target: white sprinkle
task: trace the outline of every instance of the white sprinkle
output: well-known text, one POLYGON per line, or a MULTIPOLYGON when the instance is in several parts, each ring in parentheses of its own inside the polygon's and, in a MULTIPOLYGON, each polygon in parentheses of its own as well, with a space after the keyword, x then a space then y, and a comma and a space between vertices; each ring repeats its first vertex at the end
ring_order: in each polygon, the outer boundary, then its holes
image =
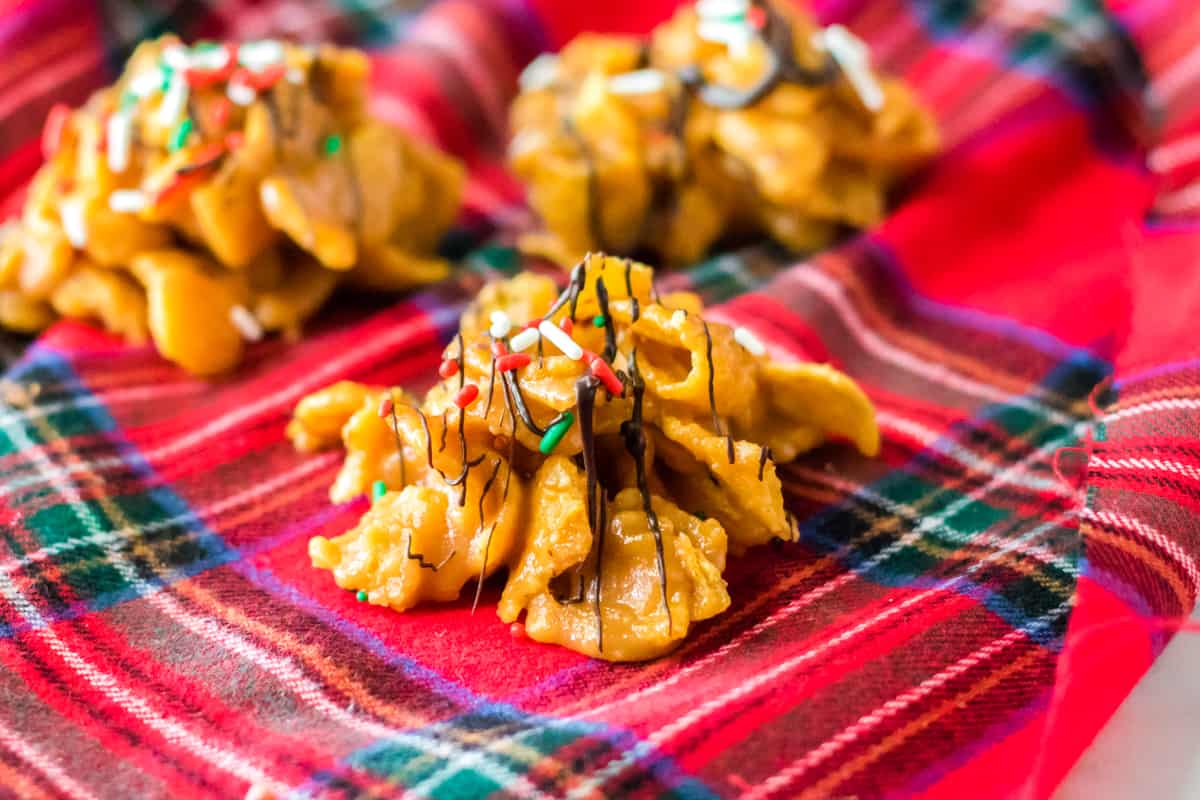
POLYGON ((750 6, 749 0, 700 0, 696 4, 696 11, 699 17, 706 19, 736 17, 748 14, 750 6))
POLYGON ((655 69, 642 69, 611 76, 608 81, 608 88, 611 93, 625 95, 648 94, 662 91, 666 85, 666 78, 663 72, 655 69))
POLYGON ((580 360, 583 355, 583 350, 566 332, 549 320, 544 320, 539 324, 538 329, 544 337, 557 347, 564 355, 573 360, 580 360))
POLYGON ((671 323, 675 326, 681 326, 685 323, 687 315, 685 309, 676 309, 671 316, 671 323))
POLYGON ((275 800, 275 795, 269 788, 259 783, 255 783, 250 786, 243 800, 275 800))
POLYGON ((512 337, 509 342, 509 349, 513 352, 521 352, 533 346, 537 341, 540 335, 537 328, 528 328, 519 332, 512 337))
POLYGON ((747 328, 740 326, 734 329, 734 340, 753 355, 758 357, 762 356, 766 353, 766 349, 762 342, 747 328))
POLYGON ((511 320, 507 314, 501 310, 497 310, 492 312, 490 316, 491 324, 489 332, 492 337, 496 339, 501 339, 507 336, 511 330, 512 326, 511 320))
POLYGON ((755 36, 755 30, 745 21, 721 20, 702 20, 697 27, 697 33, 700 38, 712 42, 724 44, 731 50, 742 50, 755 36))
POLYGON ((115 173, 123 173, 128 166, 131 147, 132 131, 133 124, 132 115, 127 109, 110 115, 107 122, 106 131, 106 145, 107 163, 110 170, 115 173))
POLYGON ((214 47, 203 49, 192 49, 189 58, 189 66, 206 71, 214 71, 223 69, 228 65, 229 54, 225 47, 214 47))
POLYGON ((293 84, 300 85, 305 82, 305 75, 304 71, 295 67, 293 67, 286 70, 285 77, 287 81, 293 84))
POLYGON ((255 102, 257 95, 256 91, 252 88, 241 83, 231 82, 227 86, 226 93, 228 98, 235 104, 241 106, 248 106, 255 102))
POLYGON ((245 340, 256 342, 262 339, 264 332, 259 322, 252 312, 241 305, 235 305, 230 310, 230 320, 245 340))
POLYGON ((145 194, 139 190, 132 190, 122 189, 113 191, 109 196, 109 206, 112 211, 119 213, 138 213, 146 207, 147 201, 145 194))
POLYGON ((128 89, 130 93, 139 98, 144 98, 160 90, 163 79, 163 70, 157 66, 149 70, 144 71, 133 77, 128 84, 128 89))
POLYGON ((260 184, 260 201, 265 210, 272 210, 277 209, 280 199, 277 187, 272 183, 264 183, 260 184))
POLYGON ((273 65, 283 60, 284 56, 284 49, 282 44, 275 40, 261 40, 242 44, 238 49, 238 60, 240 64, 256 71, 264 67, 273 65))
POLYGON ((185 78, 182 73, 176 73, 172 77, 165 95, 162 100, 157 113, 157 122, 164 127, 171 127, 176 123, 185 110, 188 97, 188 86, 185 78))
POLYGON ((162 61, 173 70, 181 71, 187 68, 190 64, 190 59, 188 49, 180 44, 173 44, 163 49, 162 54, 162 61))
POLYGON ((60 204, 59 213, 64 233, 71 244, 77 249, 83 249, 87 243, 87 229, 83 201, 78 197, 70 197, 62 200, 60 204))
POLYGON ((884 94, 870 69, 870 53, 866 45, 844 26, 835 24, 825 29, 822 35, 825 46, 855 90, 864 106, 872 112, 877 112, 884 106, 884 94))
POLYGON ((543 53, 531 61, 521 73, 518 79, 519 86, 522 91, 535 91, 548 88, 556 82, 558 75, 558 57, 550 53, 543 53))

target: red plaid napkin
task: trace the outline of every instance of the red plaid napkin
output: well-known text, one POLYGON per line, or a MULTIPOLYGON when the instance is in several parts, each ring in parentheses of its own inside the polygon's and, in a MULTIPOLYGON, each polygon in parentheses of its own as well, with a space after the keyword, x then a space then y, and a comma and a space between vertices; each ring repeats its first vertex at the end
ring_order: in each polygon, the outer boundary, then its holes
POLYGON ((379 4, 133 4, 39 0, 15 4, 0 22, 0 196, 11 211, 36 160, 36 131, 51 102, 76 101, 108 78, 138 37, 172 28, 190 36, 292 35, 373 45, 377 112, 463 156, 473 173, 463 239, 475 243, 454 283, 395 302, 335 306, 301 344, 258 343, 237 375, 208 384, 79 323, 59 323, 8 370, 7 379, 42 386, 32 406, 0 408, 0 797, 237 797, 256 785, 281 797, 1046 797, 1194 606, 1200 576, 1200 371, 1194 327, 1200 310, 1197 141, 1200 20, 1187 3, 999 0, 828 0, 817 7, 823 22, 842 21, 870 42, 878 64, 907 78, 941 120, 947 153, 903 191, 896 211, 881 227, 798 264, 765 247, 723 254, 667 279, 725 301, 716 313, 751 328, 779 354, 830 361, 856 377, 878 405, 883 455, 868 461, 831 446, 783 470, 789 505, 803 521, 801 543, 761 548, 730 566, 731 611, 701 626, 677 654, 648 664, 615 666, 511 637, 493 615, 496 585, 474 616, 469 601, 398 614, 360 604, 307 564, 306 539, 351 526, 366 501, 330 507, 326 495, 339 455, 298 456, 282 437, 285 421, 299 397, 340 377, 426 386, 463 301, 485 275, 519 266, 502 233, 523 219, 519 188, 502 170, 504 112, 522 63, 584 29, 643 31, 670 12, 671 2, 579 3, 562 0, 448 0, 420 14, 379 4))

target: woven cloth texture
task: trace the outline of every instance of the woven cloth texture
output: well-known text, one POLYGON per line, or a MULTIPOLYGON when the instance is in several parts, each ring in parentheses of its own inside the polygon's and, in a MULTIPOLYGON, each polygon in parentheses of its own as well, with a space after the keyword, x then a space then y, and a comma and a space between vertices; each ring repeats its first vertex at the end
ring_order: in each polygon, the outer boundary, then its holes
POLYGON ((454 245, 460 267, 450 283, 403 298, 350 298, 337 301, 299 343, 258 342, 235 375, 207 383, 79 322, 59 322, 16 358, 4 379, 41 388, 30 403, 0 405, 0 798, 239 798, 254 784, 281 797, 1046 798, 1194 606, 1200 577, 1200 347, 1200 232, 1188 213, 1200 174, 1200 18, 1187 0, 1100 4, 1094 0, 826 0, 814 8, 823 22, 844 22, 871 44, 878 65, 906 77, 941 122, 946 153, 902 190, 896 210, 881 226, 804 260, 765 246, 727 252, 663 280, 702 292, 723 321, 748 326, 778 355, 832 362, 859 381, 877 405, 885 445, 874 461, 828 446, 780 469, 789 505, 802 521, 800 542, 759 548, 729 566, 730 611, 699 627, 674 655, 642 665, 612 665, 512 637, 493 613, 500 586, 490 583, 474 616, 468 600, 399 614, 360 603, 307 563, 306 540, 351 527, 367 500, 333 506, 326 497, 341 456, 294 454, 282 431, 298 398, 339 378, 427 387, 465 301, 484 279, 520 268, 510 234, 528 223, 519 187, 503 170, 505 110, 523 63, 583 30, 643 32, 670 13, 672 2, 584 3, 577 0, 448 0, 422 8, 378 2, 135 3, 32 0, 0 5, 0 209, 13 214, 38 160, 37 129, 52 102, 78 102, 114 74, 139 38, 169 30, 193 37, 331 39, 372 49, 374 111, 465 159, 473 176, 454 245))

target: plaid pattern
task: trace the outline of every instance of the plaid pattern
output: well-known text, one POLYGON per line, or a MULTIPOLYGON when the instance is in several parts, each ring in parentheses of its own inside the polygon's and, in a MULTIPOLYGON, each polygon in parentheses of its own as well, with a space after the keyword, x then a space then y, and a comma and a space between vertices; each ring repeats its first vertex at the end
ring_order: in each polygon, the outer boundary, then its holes
POLYGON ((302 343, 255 343, 238 375, 210 385, 74 321, 57 324, 6 373, 7 380, 41 387, 30 406, 0 406, 0 797, 238 797, 256 783, 283 797, 970 797, 1047 796, 1166 641, 1161 622, 1190 614, 1200 583, 1200 488, 1197 231, 1183 223, 1142 222, 1162 186, 1139 166, 1144 149, 1172 147, 1140 110, 1147 78, 1195 47, 1196 27, 1165 25, 1169 4, 936 0, 829 0, 817 10, 866 36, 883 66, 904 74, 941 119, 949 152, 906 190, 897 211, 879 228, 797 264, 767 246, 724 254, 663 281, 703 292, 723 319, 750 327, 779 354, 832 362, 858 379, 877 405, 885 447, 875 461, 826 447, 780 470, 790 505, 803 521, 801 542, 760 548, 730 565, 731 611, 703 625, 675 655, 643 665, 612 665, 511 637, 491 614, 499 588, 489 584, 477 615, 467 601, 398 615, 359 603, 308 566, 306 539, 346 529, 367 503, 327 504, 338 455, 298 456, 282 437, 289 410, 303 394, 340 378, 428 386, 463 302, 485 277, 521 266, 506 237, 524 221, 519 189, 502 171, 503 111, 522 62, 582 29, 643 30, 670 12, 669 3, 579 4, 546 0, 447 0, 413 18, 407 10, 357 2, 300 11, 294 3, 88 7, 52 0, 17 5, 0 35, 7 58, 0 68, 0 188, 10 209, 36 159, 32 122, 58 97, 81 98, 142 33, 173 27, 198 36, 283 31, 400 46, 375 51, 376 110, 466 158, 473 172, 456 280, 397 302, 346 301, 327 314, 302 343))

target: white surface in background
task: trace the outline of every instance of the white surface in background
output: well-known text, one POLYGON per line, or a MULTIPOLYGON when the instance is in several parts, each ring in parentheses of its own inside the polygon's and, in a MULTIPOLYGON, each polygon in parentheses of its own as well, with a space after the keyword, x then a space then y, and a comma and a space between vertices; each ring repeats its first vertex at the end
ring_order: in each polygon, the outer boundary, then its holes
MULTIPOLYGON (((1176 635, 1068 775, 1055 795, 1055 800, 1194 800, 1200 797, 1200 634, 1186 631, 1176 635)), ((1200 613, 1193 613, 1193 620, 1200 620, 1200 613)))

